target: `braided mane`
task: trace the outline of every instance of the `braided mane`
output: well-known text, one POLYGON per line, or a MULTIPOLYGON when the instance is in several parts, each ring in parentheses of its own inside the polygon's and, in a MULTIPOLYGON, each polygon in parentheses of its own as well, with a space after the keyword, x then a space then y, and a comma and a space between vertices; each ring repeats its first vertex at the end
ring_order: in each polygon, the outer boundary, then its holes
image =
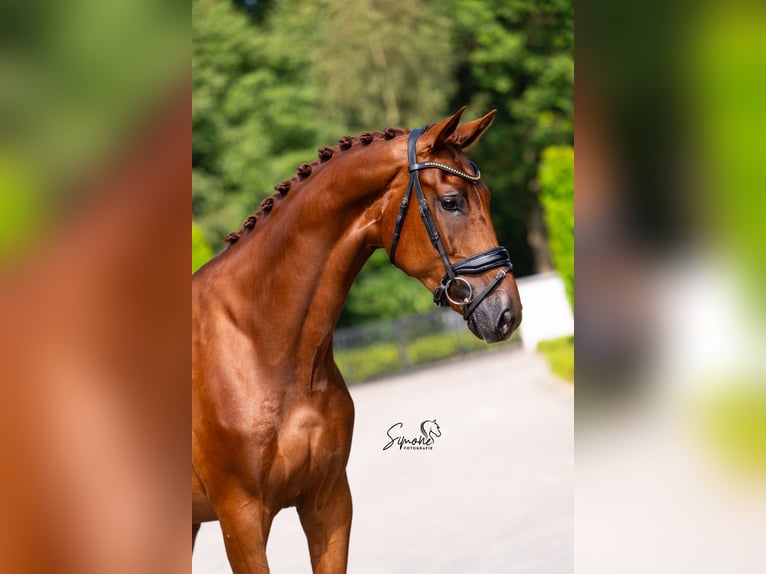
POLYGON ((409 130, 398 128, 387 128, 383 131, 365 132, 356 137, 344 136, 338 140, 338 146, 334 147, 323 146, 317 150, 318 158, 310 163, 304 163, 297 167, 296 175, 275 185, 276 193, 264 199, 261 203, 257 212, 246 218, 241 229, 226 235, 225 240, 230 246, 238 241, 243 234, 251 232, 259 219, 262 219, 270 213, 274 206, 276 201, 280 200, 286 196, 295 184, 302 182, 310 176, 316 167, 328 161, 338 152, 346 151, 356 144, 364 146, 368 145, 375 140, 389 140, 401 135, 406 134, 409 130))

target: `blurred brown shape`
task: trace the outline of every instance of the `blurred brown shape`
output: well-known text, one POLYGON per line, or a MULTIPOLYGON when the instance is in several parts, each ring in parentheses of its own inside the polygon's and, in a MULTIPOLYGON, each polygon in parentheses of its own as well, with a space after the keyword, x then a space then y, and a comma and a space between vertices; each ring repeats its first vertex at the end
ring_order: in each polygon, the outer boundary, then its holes
POLYGON ((610 121, 614 111, 584 73, 576 88, 577 151, 575 177, 576 199, 576 301, 578 406, 601 405, 605 400, 628 396, 647 359, 654 315, 648 281, 645 248, 626 199, 625 164, 610 121))
POLYGON ((127 145, 119 146, 109 163, 92 168, 76 201, 47 228, 31 231, 41 238, 39 250, 23 255, 15 275, 2 278, 1 292, 0 423, 0 572, 118 573, 168 572, 188 569, 188 495, 177 486, 184 483, 188 460, 188 423, 190 408, 188 388, 189 353, 188 280, 189 165, 191 100, 188 79, 179 84, 137 123, 139 128, 127 145))

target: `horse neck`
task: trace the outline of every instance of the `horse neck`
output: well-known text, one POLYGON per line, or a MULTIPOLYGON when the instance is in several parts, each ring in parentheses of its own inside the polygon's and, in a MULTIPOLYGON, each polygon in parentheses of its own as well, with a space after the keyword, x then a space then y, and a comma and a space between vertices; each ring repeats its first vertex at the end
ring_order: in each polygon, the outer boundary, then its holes
MULTIPOLYGON (((384 195, 400 169, 391 153, 374 153, 371 145, 368 149, 350 150, 338 154, 282 199, 276 202, 270 214, 256 225, 255 229, 232 246, 222 259, 218 274, 226 280, 218 286, 225 291, 229 314, 252 341, 256 354, 272 369, 303 369, 310 365, 311 373, 297 373, 297 378, 316 377, 314 371, 322 365, 331 365, 332 334, 354 280, 374 249, 380 246, 379 222, 384 195)), ((379 151, 382 147, 390 142, 380 142, 379 151)))

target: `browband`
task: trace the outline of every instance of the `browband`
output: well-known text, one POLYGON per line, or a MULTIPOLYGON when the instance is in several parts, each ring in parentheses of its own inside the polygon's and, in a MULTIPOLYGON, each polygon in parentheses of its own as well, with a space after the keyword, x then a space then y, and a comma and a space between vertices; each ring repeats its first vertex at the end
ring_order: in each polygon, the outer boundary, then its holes
POLYGON ((473 175, 459 169, 440 162, 432 161, 410 164, 409 171, 411 172, 429 168, 437 168, 472 182, 476 182, 480 181, 481 177, 480 171, 476 164, 469 160, 476 173, 473 175))

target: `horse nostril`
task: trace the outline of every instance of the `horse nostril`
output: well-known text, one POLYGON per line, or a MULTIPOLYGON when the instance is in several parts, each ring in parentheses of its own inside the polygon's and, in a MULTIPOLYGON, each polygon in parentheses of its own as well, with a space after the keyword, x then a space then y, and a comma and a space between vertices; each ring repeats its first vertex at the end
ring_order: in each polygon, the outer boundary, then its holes
POLYGON ((510 331, 513 324, 513 316, 510 310, 506 309, 501 315, 497 327, 497 333, 503 337, 507 336, 510 331))

